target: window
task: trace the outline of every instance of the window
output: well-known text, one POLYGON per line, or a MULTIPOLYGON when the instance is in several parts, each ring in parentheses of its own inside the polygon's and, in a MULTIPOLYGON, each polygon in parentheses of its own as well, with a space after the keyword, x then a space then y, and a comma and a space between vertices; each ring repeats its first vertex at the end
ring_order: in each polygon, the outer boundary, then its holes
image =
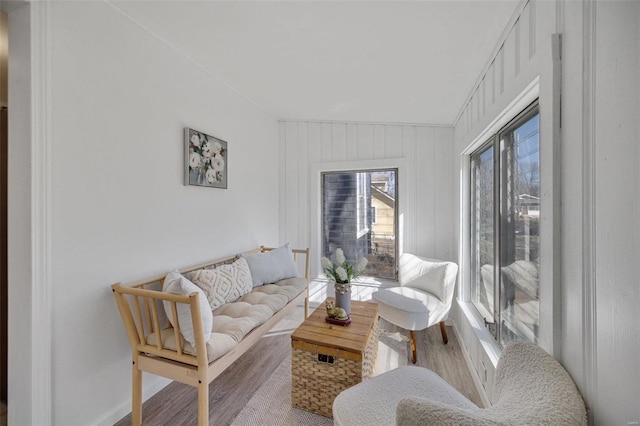
POLYGON ((380 170, 327 172, 322 174, 322 256, 330 256, 338 248, 342 248, 347 259, 354 261, 364 256, 370 261, 364 275, 395 280, 397 273, 397 247, 396 236, 397 222, 396 193, 397 169, 380 170))
POLYGON ((539 311, 539 222, 541 217, 540 196, 539 114, 537 102, 530 106, 502 129, 471 155, 471 252, 471 300, 485 320, 497 324, 491 330, 502 346, 512 340, 528 340, 536 342, 538 337, 539 311))

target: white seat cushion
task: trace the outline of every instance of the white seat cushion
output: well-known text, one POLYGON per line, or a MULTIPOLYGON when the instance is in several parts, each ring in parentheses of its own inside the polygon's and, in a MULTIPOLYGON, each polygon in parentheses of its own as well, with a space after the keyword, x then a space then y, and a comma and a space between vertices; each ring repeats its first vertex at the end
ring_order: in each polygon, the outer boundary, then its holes
MULTIPOLYGON (((254 288, 252 292, 242 297, 236 302, 225 304, 213 311, 213 330, 207 344, 207 352, 209 364, 232 349, 252 330, 265 322, 289 302, 306 289, 307 283, 306 278, 290 278, 275 283, 254 288)), ((161 332, 163 345, 167 349, 176 350, 174 330, 170 328, 161 332)), ((182 338, 183 351, 188 354, 195 355, 194 347, 182 338)), ((152 345, 156 345, 156 335, 152 333, 147 337, 147 342, 152 345)))
POLYGON ((380 317, 400 327, 410 330, 421 330, 440 321, 442 321, 448 312, 448 307, 434 295, 420 290, 408 287, 393 287, 380 290, 372 294, 372 298, 378 303, 380 317))
POLYGON ((426 398, 462 408, 475 409, 479 408, 432 371, 424 368, 412 366, 404 366, 363 382, 340 393, 334 401, 333 406, 334 425, 354 426, 358 425, 375 426, 396 425, 396 407, 401 399, 409 396, 426 398))

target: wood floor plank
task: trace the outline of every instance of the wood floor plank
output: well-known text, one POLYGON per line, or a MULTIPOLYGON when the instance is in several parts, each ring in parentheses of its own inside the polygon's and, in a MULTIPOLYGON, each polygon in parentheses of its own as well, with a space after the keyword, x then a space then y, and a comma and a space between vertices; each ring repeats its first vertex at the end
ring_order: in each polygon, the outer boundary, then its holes
MULTIPOLYGON (((290 334, 302 320, 303 316, 300 312, 301 308, 296 310, 278 325, 210 384, 210 425, 229 425, 244 407, 252 396, 291 351, 291 343, 290 334)), ((417 365, 432 369, 474 403, 482 407, 481 398, 471 376, 455 333, 451 327, 446 327, 449 334, 449 344, 443 344, 439 327, 438 325, 425 330, 416 332, 417 358, 417 365)), ((143 404, 143 424, 162 425, 192 425, 197 423, 197 394, 196 389, 174 381, 143 404)), ((408 338, 408 332, 381 320, 381 327, 389 331, 399 332, 408 338)), ((130 414, 115 424, 118 426, 131 425, 131 418, 130 414)))

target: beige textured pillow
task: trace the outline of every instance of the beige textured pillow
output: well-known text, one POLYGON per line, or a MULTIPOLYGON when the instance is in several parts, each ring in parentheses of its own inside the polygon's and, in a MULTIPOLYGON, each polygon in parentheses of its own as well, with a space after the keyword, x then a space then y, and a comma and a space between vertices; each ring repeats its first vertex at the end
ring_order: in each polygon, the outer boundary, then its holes
POLYGON ((203 269, 192 272, 186 276, 201 289, 202 289, 208 300, 212 310, 226 303, 234 302, 239 298, 244 295, 251 292, 253 287, 250 270, 246 260, 242 258, 229 265, 222 265, 214 269, 203 269))

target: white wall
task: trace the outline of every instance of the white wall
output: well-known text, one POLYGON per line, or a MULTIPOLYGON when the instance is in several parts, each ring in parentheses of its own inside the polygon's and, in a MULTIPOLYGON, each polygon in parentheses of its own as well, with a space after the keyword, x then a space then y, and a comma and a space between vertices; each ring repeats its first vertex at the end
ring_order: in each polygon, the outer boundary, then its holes
MULTIPOLYGON (((401 250, 442 259, 454 259, 456 255, 454 245, 455 220, 453 192, 454 170, 449 166, 453 160, 453 129, 449 127, 404 124, 323 122, 305 121, 280 121, 280 140, 282 156, 281 189, 281 240, 304 246, 310 245, 317 258, 311 263, 317 267, 320 252, 319 239, 312 234, 318 230, 318 216, 320 187, 318 177, 322 170, 349 170, 376 167, 399 167, 399 179, 398 200, 402 225, 401 250)), ((313 275, 318 272, 317 268, 312 270, 313 275)))
MULTIPOLYGON (((570 373, 586 401, 593 424, 626 424, 640 419, 637 396, 640 392, 640 324, 636 314, 640 299, 640 291, 637 284, 640 238, 637 218, 639 174, 637 170, 640 108, 640 84, 637 78, 640 50, 637 24, 640 20, 640 2, 562 2, 530 2, 510 27, 504 44, 497 49, 496 60, 500 67, 491 66, 463 109, 455 128, 456 153, 460 154, 525 88, 533 76, 539 76, 541 123, 542 162, 543 216, 552 208, 549 202, 561 192, 561 206, 554 204, 556 217, 544 229, 556 231, 557 244, 551 247, 557 272, 546 270, 541 285, 541 303, 559 307, 547 306, 554 323, 547 326, 541 344, 555 355, 570 373), (551 35, 555 32, 562 33, 562 132, 560 138, 553 138, 553 117, 551 35), (525 33, 536 38, 535 44, 522 42, 525 33), (550 163, 560 170, 559 174, 548 169, 550 163), (545 190, 545 179, 554 185, 545 190), (550 285, 552 291, 542 294, 550 285), (527 22, 535 27, 522 27, 527 22)), ((478 338, 484 333, 480 324, 468 320, 462 309, 456 309, 454 318, 478 372, 491 358, 478 338)))
POLYGON ((596 384, 594 395, 595 418, 599 424, 622 424, 640 420, 640 323, 638 316, 640 301, 640 286, 637 281, 640 274, 640 226, 638 216, 640 205, 638 186, 640 175, 638 164, 640 133, 640 82, 638 78, 640 67, 640 44, 638 40, 640 16, 640 1, 622 2, 599 2, 595 4, 594 85, 594 149, 594 205, 595 269, 596 339, 596 384), (629 198, 627 190, 633 193, 629 198))
MULTIPOLYGON (((218 79, 104 2, 52 2, 45 10, 50 35, 46 69, 35 69, 36 77, 49 72, 48 89, 50 104, 50 207, 51 301, 52 323, 39 324, 38 332, 53 336, 51 348, 52 425, 112 424, 130 411, 130 348, 108 285, 134 280, 264 244, 278 244, 278 121, 238 95, 218 79), (228 190, 183 186, 183 151, 182 130, 186 125, 228 141, 228 190)), ((29 424, 27 408, 17 403, 9 409, 15 424, 29 424)), ((18 358, 29 349, 11 346, 11 372, 21 365, 18 358)), ((166 382, 151 376, 144 378, 147 394, 166 382)), ((12 274, 9 293, 13 293, 24 284, 12 274)), ((10 182, 12 194, 24 184, 15 179, 10 182)), ((11 380, 10 393, 21 387, 11 380)), ((29 205, 19 206, 28 218, 29 205)), ((13 168, 12 179, 19 173, 13 168)))

